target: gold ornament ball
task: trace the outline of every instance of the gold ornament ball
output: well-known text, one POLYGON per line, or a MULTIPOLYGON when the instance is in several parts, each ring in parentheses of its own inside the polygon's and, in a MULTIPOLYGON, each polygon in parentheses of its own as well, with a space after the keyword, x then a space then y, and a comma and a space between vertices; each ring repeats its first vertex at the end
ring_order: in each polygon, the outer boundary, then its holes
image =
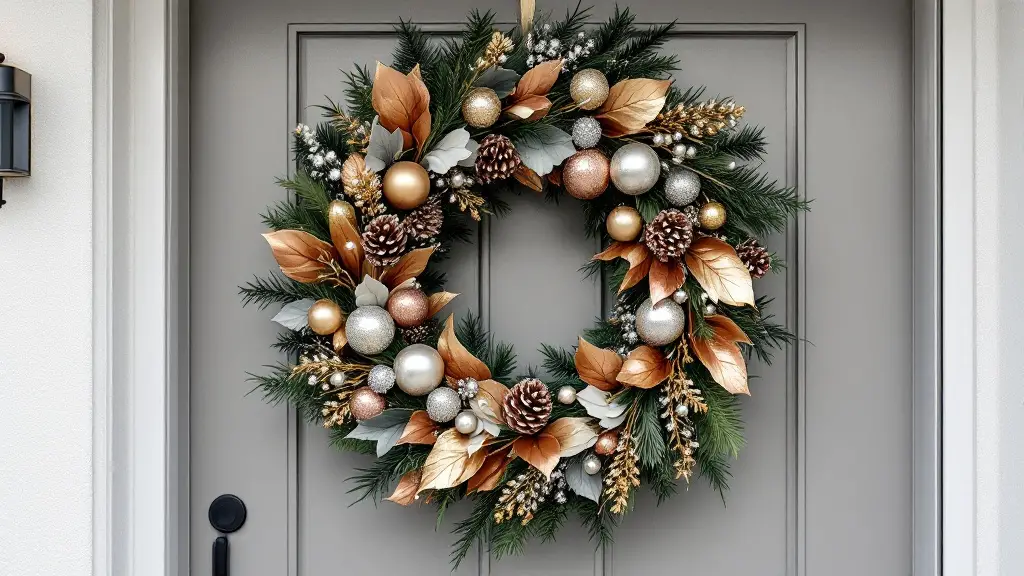
POLYGON ((409 161, 400 161, 391 166, 385 174, 383 181, 383 193, 389 204, 400 210, 411 210, 423 204, 428 198, 430 187, 430 179, 426 169, 419 164, 409 161))
POLYGON ((320 335, 330 335, 337 331, 342 325, 344 319, 342 311, 339 305, 333 301, 328 299, 322 299, 315 302, 308 311, 307 316, 308 325, 313 332, 320 335))
POLYGON ((462 115, 467 124, 475 128, 484 128, 493 125, 501 114, 501 102, 493 88, 479 87, 469 92, 462 104, 462 115))
POLYGON ((639 213, 635 208, 628 206, 618 206, 611 211, 606 219, 606 228, 609 235, 614 241, 627 242, 637 239, 643 227, 643 222, 639 213))
POLYGON ((576 73, 571 80, 570 89, 570 95, 573 101, 583 110, 594 110, 601 106, 609 96, 609 84, 605 75, 597 69, 584 69, 576 73))
POLYGON ((594 452, 599 455, 610 455, 615 451, 618 445, 618 431, 610 430, 600 434, 594 447, 594 452))
POLYGON ((712 201, 701 207, 698 217, 700 227, 706 230, 716 230, 722 227, 726 220, 726 209, 724 205, 716 201, 712 201))
POLYGON ((402 288, 392 293, 389 297, 387 303, 387 310, 397 325, 403 328, 410 328, 422 325, 428 317, 429 307, 429 301, 427 295, 421 290, 414 288, 402 288))
POLYGON ((355 209, 351 203, 343 200, 335 200, 331 202, 329 210, 331 217, 340 216, 349 222, 352 226, 358 230, 357 217, 355 209))
POLYGON ((368 387, 362 387, 355 390, 350 397, 349 402, 349 410, 355 420, 359 421, 363 421, 371 419, 379 415, 384 411, 386 404, 384 397, 376 393, 368 387))
POLYGON ((563 165, 562 178, 563 185, 567 193, 578 199, 585 200, 591 200, 601 195, 607 188, 609 184, 609 159, 597 149, 592 148, 579 151, 572 155, 563 165))

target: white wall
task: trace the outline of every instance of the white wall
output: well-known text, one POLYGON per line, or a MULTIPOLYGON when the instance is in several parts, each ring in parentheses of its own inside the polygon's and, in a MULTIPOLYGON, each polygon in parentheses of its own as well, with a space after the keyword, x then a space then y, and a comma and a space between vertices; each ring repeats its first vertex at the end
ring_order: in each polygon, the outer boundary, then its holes
POLYGON ((0 212, 0 576, 86 575, 91 573, 92 543, 92 304, 92 6, 90 0, 0 0, 0 47, 8 62, 32 73, 33 141, 32 177, 25 181, 7 181, 3 191, 8 203, 0 212))

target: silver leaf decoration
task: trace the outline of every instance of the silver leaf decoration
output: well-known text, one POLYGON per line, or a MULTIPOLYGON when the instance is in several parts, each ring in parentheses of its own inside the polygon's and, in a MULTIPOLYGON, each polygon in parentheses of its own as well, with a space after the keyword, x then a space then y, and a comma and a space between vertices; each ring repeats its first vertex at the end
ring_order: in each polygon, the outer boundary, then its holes
POLYGON ((366 167, 375 172, 382 172, 399 158, 402 154, 404 142, 400 129, 390 132, 379 124, 379 117, 375 117, 372 126, 365 159, 366 167))
POLYGON ((491 88, 497 94, 498 98, 504 98, 511 94, 520 78, 519 74, 514 71, 498 67, 492 67, 480 74, 473 86, 491 88))
POLYGON ((570 489, 580 496, 591 500, 597 503, 599 501, 602 490, 602 474, 588 475, 583 469, 583 458, 577 458, 567 468, 565 474, 566 481, 570 489))
POLYGON ((431 151, 424 156, 421 162, 427 169, 436 174, 443 174, 463 160, 468 158, 474 153, 467 146, 470 141, 470 133, 462 127, 448 133, 439 141, 431 151))
POLYGON ((376 449, 377 456, 381 457, 396 445, 412 415, 413 411, 404 409, 390 409, 373 418, 359 423, 345 438, 373 441, 377 442, 376 449))
POLYGON ((575 153, 576 149, 569 134, 551 125, 541 125, 525 136, 514 141, 514 145, 521 158, 521 162, 540 176, 544 176, 552 172, 553 168, 575 153))
POLYGON ((577 394, 577 400, 586 410, 589 415, 600 420, 599 424, 602 429, 611 429, 622 423, 625 419, 627 406, 613 402, 609 402, 610 394, 593 386, 589 386, 577 394))
POLYGON ((275 322, 289 329, 297 331, 304 329, 308 326, 308 312, 315 301, 311 299, 303 299, 285 304, 277 314, 271 319, 275 322))
POLYGON ((389 296, 389 292, 386 286, 382 282, 365 275, 362 281, 356 288, 354 292, 355 296, 355 303, 357 307, 368 306, 376 306, 385 307, 389 296))
POLYGON ((458 162, 458 166, 470 168, 474 167, 478 154, 478 150, 480 145, 477 141, 470 139, 466 146, 467 150, 470 150, 470 155, 465 159, 458 162))

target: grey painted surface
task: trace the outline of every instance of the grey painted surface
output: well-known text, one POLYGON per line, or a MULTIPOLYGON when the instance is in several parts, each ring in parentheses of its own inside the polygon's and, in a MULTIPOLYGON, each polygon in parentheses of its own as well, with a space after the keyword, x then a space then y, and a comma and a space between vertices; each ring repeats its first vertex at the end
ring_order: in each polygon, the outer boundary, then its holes
MULTIPOLYGON (((644 21, 687 20, 686 31, 667 46, 681 55, 683 84, 704 84, 749 106, 748 121, 766 126, 771 145, 764 169, 815 198, 814 213, 770 245, 791 264, 785 273, 760 282, 759 291, 777 297, 773 311, 814 344, 782 354, 773 367, 752 366, 754 396, 743 403, 750 443, 737 463, 727 508, 700 480, 658 510, 647 496, 621 526, 614 549, 598 555, 573 521, 556 544, 530 546, 528 558, 466 564, 458 574, 666 574, 685 569, 723 574, 904 574, 910 571, 910 112, 909 5, 889 2, 733 2, 708 6, 646 2, 635 5, 644 21), (695 23, 724 21, 748 23, 737 27, 695 23)), ((285 408, 266 407, 256 395, 245 396, 244 372, 278 359, 268 350, 275 331, 267 313, 239 309, 234 288, 256 271, 273 268, 256 214, 281 194, 272 178, 288 171, 288 134, 298 111, 311 121, 317 114, 302 107, 340 95, 338 70, 388 57, 393 41, 388 35, 355 35, 353 22, 386 22, 401 15, 427 22, 455 21, 477 3, 449 2, 442 8, 397 3, 255 2, 242 3, 192 1, 191 473, 193 574, 208 574, 211 534, 204 509, 215 495, 233 491, 249 503, 249 522, 232 540, 234 571, 240 574, 312 574, 330 570, 356 574, 414 570, 422 574, 447 574, 448 525, 435 533, 431 512, 364 503, 351 507, 343 479, 367 459, 332 451, 318 428, 294 427, 285 408), (348 22, 346 30, 327 25, 288 24, 348 22)), ((462 293, 456 311, 479 310, 499 337, 515 343, 523 364, 538 364, 537 342, 569 345, 602 309, 599 289, 575 273, 595 248, 583 237, 578 207, 567 201, 556 207, 528 194, 511 198, 514 213, 482 230, 483 243, 463 248, 447 288, 462 293)), ((511 22, 515 3, 500 4, 499 17, 511 22)))

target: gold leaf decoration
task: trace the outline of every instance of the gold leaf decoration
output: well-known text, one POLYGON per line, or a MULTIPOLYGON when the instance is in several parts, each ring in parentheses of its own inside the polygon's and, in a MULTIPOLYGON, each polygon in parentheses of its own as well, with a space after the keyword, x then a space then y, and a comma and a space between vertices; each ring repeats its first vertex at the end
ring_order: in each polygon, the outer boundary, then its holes
POLYGON ((619 387, 617 376, 621 369, 623 361, 619 355, 611 350, 599 348, 579 337, 579 343, 575 356, 575 366, 581 380, 603 391, 609 392, 619 387))
POLYGON ((420 470, 413 470, 403 475, 391 496, 385 499, 403 506, 407 506, 415 501, 419 486, 422 474, 420 470))
POLYGON ((544 431, 535 435, 518 437, 513 443, 513 449, 516 455, 540 471, 547 477, 554 469, 559 461, 560 446, 558 440, 552 435, 544 431))
POLYGON ((332 347, 334 351, 340 353, 345 346, 346 346, 348 342, 347 337, 345 330, 344 323, 333 335, 332 340, 332 347))
POLYGON ((485 492, 492 490, 498 486, 503 475, 511 459, 508 453, 508 449, 504 448, 496 451, 488 455, 485 459, 483 464, 476 474, 467 481, 467 495, 475 491, 485 492))
POLYGON ((504 109, 506 113, 518 119, 531 121, 539 119, 547 114, 552 104, 547 95, 557 80, 561 69, 561 60, 552 60, 538 65, 527 71, 519 81, 514 91, 510 96, 510 105, 504 109))
POLYGON ((631 242, 615 242, 604 251, 594 256, 595 260, 610 261, 620 257, 626 260, 631 264, 619 288, 619 293, 634 286, 649 275, 653 259, 649 250, 643 243, 631 242))
POLYGON ((472 455, 468 454, 469 437, 452 428, 447 430, 438 436, 433 448, 429 453, 422 469, 422 477, 417 493, 430 489, 441 489, 454 487, 471 478, 481 468, 486 457, 485 451, 479 450, 472 455))
POLYGON ((361 154, 353 153, 345 161, 342 166, 341 175, 341 179, 344 191, 348 196, 353 196, 361 185, 363 178, 369 170, 366 166, 365 159, 361 154))
POLYGON ((751 340, 735 322, 727 316, 717 314, 715 315, 705 316, 705 322, 711 326, 714 330, 716 335, 734 342, 742 342, 746 344, 752 344, 751 340))
POLYGON ((474 378, 481 383, 491 377, 490 371, 484 363, 469 352, 459 341, 455 333, 453 315, 448 316, 445 327, 438 341, 437 349, 445 363, 445 375, 451 380, 458 380, 464 378, 474 378))
POLYGON ((393 289, 404 282, 417 276, 424 271, 432 254, 437 247, 423 248, 415 249, 403 255, 399 261, 392 267, 386 270, 380 277, 380 281, 385 284, 388 288, 393 289))
POLYGON ((360 278, 364 255, 359 233, 350 220, 342 202, 337 200, 332 202, 329 208, 329 225, 332 242, 340 256, 342 264, 346 270, 353 274, 355 278, 360 278))
POLYGON ((372 106, 379 116, 381 126, 392 132, 397 129, 401 130, 404 141, 404 149, 412 148, 414 139, 420 150, 430 132, 429 93, 421 78, 418 65, 407 76, 379 62, 376 67, 371 96, 372 106))
POLYGON ((295 230, 283 230, 263 234, 271 248, 274 256, 282 271, 286 276, 294 280, 305 283, 311 283, 317 281, 327 262, 333 260, 336 255, 334 248, 329 244, 306 232, 295 230))
POLYGON ((428 299, 428 315, 432 317, 436 314, 459 295, 458 293, 443 292, 440 292, 429 295, 428 299))
POLYGON ((518 182, 531 189, 537 192, 543 191, 543 182, 539 175, 534 171, 522 164, 513 172, 513 176, 518 182))
POLYGON ((677 262, 672 262, 664 263, 656 259, 652 259, 651 267, 648 275, 650 290, 650 295, 652 302, 656 304, 662 300, 672 295, 676 290, 682 286, 685 280, 685 269, 681 263, 677 262))
POLYGON ((660 113, 665 103, 668 90, 671 84, 670 80, 658 80, 641 78, 624 80, 617 83, 610 88, 608 97, 595 116, 601 122, 605 136, 615 138, 639 132, 660 113))
POLYGON ((409 421, 406 425, 400 438, 396 444, 408 444, 431 445, 435 443, 437 439, 436 432, 439 428, 438 424, 432 421, 425 410, 416 410, 412 415, 409 421))
POLYGON ((698 338, 694 335, 692 317, 691 317, 689 338, 691 347, 700 362, 707 368, 713 379, 731 394, 749 394, 748 376, 744 358, 736 342, 750 343, 749 339, 731 319, 720 315, 711 315, 704 319, 714 330, 713 336, 708 339, 698 338))
POLYGON ((660 384, 671 375, 671 363, 667 360, 662 352, 655 348, 645 345, 637 348, 630 352, 626 359, 618 376, 617 380, 624 385, 644 389, 650 389, 660 384))
POLYGON ((592 418, 580 417, 564 417, 554 421, 545 428, 543 432, 552 436, 559 442, 559 456, 563 458, 573 456, 591 447, 597 442, 598 434, 594 427, 592 418))
POLYGON ((739 306, 746 305, 755 306, 752 282, 749 271, 738 256, 732 246, 714 237, 702 237, 693 242, 685 254, 685 262, 691 273, 708 295, 709 299, 716 304, 720 301, 730 305, 739 306))

